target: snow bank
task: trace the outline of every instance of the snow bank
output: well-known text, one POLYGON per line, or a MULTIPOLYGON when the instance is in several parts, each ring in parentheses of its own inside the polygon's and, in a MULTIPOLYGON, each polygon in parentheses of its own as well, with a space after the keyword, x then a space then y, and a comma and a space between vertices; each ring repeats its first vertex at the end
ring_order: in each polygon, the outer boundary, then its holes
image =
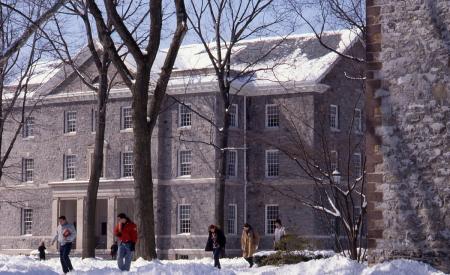
MULTIPOLYGON (((396 260, 369 267, 364 264, 360 264, 342 256, 336 255, 330 258, 310 261, 293 265, 287 265, 279 267, 271 266, 248 268, 248 264, 243 258, 225 259, 221 259, 222 269, 220 271, 214 268, 212 259, 206 258, 193 260, 161 261, 158 260, 150 262, 140 259, 132 263, 131 271, 128 274, 161 275, 199 275, 207 274, 238 275, 250 275, 254 274, 265 275, 298 275, 302 274, 313 275, 333 274, 346 275, 386 275, 390 274, 399 275, 444 275, 444 273, 438 271, 423 263, 409 260, 396 260)), ((24 256, 6 256, 0 255, 0 275, 17 274, 46 275, 61 274, 61 269, 59 259, 55 258, 41 262, 32 257, 24 256)), ((72 262, 76 271, 70 274, 79 274, 100 275, 109 274, 114 275, 125 274, 118 270, 115 261, 96 259, 89 259, 83 260, 79 258, 72 258, 72 262)))

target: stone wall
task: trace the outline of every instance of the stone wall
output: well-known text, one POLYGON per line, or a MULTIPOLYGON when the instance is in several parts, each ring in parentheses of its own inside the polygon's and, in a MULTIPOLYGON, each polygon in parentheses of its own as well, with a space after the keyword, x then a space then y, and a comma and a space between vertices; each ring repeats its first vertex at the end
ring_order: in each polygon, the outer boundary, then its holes
POLYGON ((442 270, 450 273, 450 167, 450 106, 450 2, 446 0, 413 0, 403 1, 367 0, 368 37, 367 50, 368 69, 367 94, 368 133, 366 149, 368 158, 369 232, 370 263, 402 257, 425 261, 442 270))

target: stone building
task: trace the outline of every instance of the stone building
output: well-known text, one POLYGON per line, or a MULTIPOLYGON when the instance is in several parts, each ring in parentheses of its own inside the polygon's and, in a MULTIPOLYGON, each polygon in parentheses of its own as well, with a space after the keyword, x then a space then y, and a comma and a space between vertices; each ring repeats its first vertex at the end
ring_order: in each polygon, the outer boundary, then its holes
POLYGON ((368 37, 367 52, 368 67, 367 96, 367 120, 368 135, 366 144, 368 177, 369 213, 369 255, 371 263, 403 257, 424 261, 446 272, 450 272, 450 110, 450 2, 445 0, 419 1, 421 0, 401 1, 369 0, 367 4, 368 37))
MULTIPOLYGON (((250 222, 262 236, 261 248, 271 248, 275 218, 281 218, 290 233, 300 235, 318 246, 330 246, 330 235, 316 214, 296 201, 274 192, 274 188, 290 186, 304 195, 314 194, 314 185, 287 155, 281 152, 279 145, 295 147, 291 139, 295 133, 313 150, 323 151, 315 131, 322 130, 329 139, 327 150, 333 153, 332 167, 336 169, 346 162, 343 146, 348 135, 347 129, 352 125, 351 136, 361 140, 364 129, 360 81, 347 78, 344 73, 360 73, 360 69, 337 55, 322 48, 313 35, 290 36, 256 65, 251 78, 234 83, 231 116, 232 126, 228 151, 228 177, 226 185, 226 233, 228 238, 227 253, 237 255, 240 250, 239 240, 243 222, 250 222), (298 125, 301 132, 293 132, 293 125, 298 125)), ((59 215, 65 215, 69 221, 76 223, 79 241, 83 233, 82 223, 84 204, 94 143, 96 113, 95 96, 69 69, 56 68, 45 77, 30 83, 37 86, 33 100, 41 100, 25 124, 22 137, 17 140, 7 173, 14 176, 2 178, 1 196, 9 201, 0 205, 0 215, 9 219, 0 229, 0 249, 34 249, 41 240, 49 240, 52 236, 59 215)), ((209 144, 218 130, 202 117, 215 119, 217 102, 220 98, 214 75, 202 45, 188 45, 181 48, 170 83, 166 100, 152 139, 155 182, 155 212, 158 255, 162 258, 180 258, 203 255, 208 226, 214 220, 215 150, 209 144)), ((119 84, 111 90, 107 110, 107 117, 104 166, 98 194, 96 234, 99 249, 106 249, 113 241, 112 228, 119 212, 133 214, 133 141, 130 91, 119 84)), ((237 70, 278 43, 280 38, 268 38, 242 42, 237 47, 233 57, 233 64, 237 70)), ((359 49, 355 36, 348 31, 326 34, 327 41, 340 51, 355 51, 359 49)), ((356 148, 351 159, 357 174, 362 172, 362 148, 356 148)), ((92 70, 92 61, 83 50, 79 57, 85 70, 92 70)), ((82 248, 78 241, 76 249, 82 248)))

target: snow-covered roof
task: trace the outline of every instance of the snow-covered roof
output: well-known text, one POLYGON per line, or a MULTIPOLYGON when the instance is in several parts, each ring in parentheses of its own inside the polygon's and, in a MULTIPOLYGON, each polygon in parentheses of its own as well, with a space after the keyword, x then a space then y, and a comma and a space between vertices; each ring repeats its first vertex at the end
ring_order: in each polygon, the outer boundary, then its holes
MULTIPOLYGON (((232 65, 232 70, 237 71, 247 70, 252 72, 251 77, 253 86, 266 85, 277 82, 292 82, 299 85, 305 85, 318 84, 326 73, 332 68, 339 56, 335 53, 322 47, 314 34, 304 34, 300 35, 292 35, 285 37, 267 37, 241 41, 234 47, 231 61, 232 65)), ((212 64, 206 51, 202 44, 182 45, 179 51, 174 67, 174 72, 169 85, 178 85, 202 83, 211 83, 215 81, 212 64)), ((66 66, 62 66, 56 61, 48 61, 44 63, 40 62, 36 65, 35 72, 30 79, 30 84, 40 86, 39 90, 43 90, 47 93, 66 79, 72 70, 66 66)), ((323 38, 327 44, 338 51, 343 52, 354 44, 357 39, 356 33, 350 29, 323 33, 323 38)), ((152 73, 154 79, 160 71, 168 49, 161 49, 156 58, 152 73)), ((89 58, 89 50, 85 48, 80 51, 78 56, 81 64, 89 58)), ((125 64, 133 71, 136 67, 133 59, 128 55, 125 60, 125 64)), ((102 45, 96 45, 99 49, 102 45)))
MULTIPOLYGON (((314 34, 303 34, 301 35, 293 35, 285 37, 270 37, 247 40, 241 42, 237 44, 232 55, 232 69, 236 71, 249 70, 254 72, 253 77, 255 81, 260 83, 293 81, 307 83, 318 83, 321 79, 329 70, 338 58, 337 54, 322 47, 314 34)), ((183 45, 180 49, 175 64, 174 72, 208 69, 212 69, 212 65, 207 53, 202 44, 183 45)), ((357 36, 354 31, 346 30, 335 32, 325 32, 323 36, 325 43, 340 52, 344 52, 348 48, 353 45, 356 40, 357 36)), ((162 65, 163 58, 157 58, 161 63, 157 65, 162 65)))
POLYGON ((21 79, 23 84, 27 83, 29 85, 40 85, 46 82, 56 74, 59 70, 61 62, 59 61, 39 61, 31 66, 30 70, 26 76, 22 76, 19 72, 17 75, 12 81, 7 84, 7 86, 18 86, 21 79))

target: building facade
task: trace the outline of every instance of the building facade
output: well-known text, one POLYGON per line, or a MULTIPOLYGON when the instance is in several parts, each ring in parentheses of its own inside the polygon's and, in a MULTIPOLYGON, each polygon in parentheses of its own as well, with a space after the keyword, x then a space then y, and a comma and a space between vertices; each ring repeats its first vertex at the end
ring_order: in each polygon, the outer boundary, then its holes
MULTIPOLYGON (((321 47, 312 35, 288 37, 284 48, 271 54, 262 66, 266 66, 274 60, 283 61, 280 69, 268 68, 245 85, 234 85, 230 112, 231 128, 227 151, 226 214, 224 230, 227 236, 227 253, 234 256, 240 253, 240 237, 242 225, 246 222, 252 224, 262 237, 261 249, 271 249, 275 219, 280 218, 290 233, 307 239, 313 246, 331 248, 333 243, 328 230, 315 212, 280 191, 293 190, 305 196, 315 196, 314 184, 286 152, 296 148, 295 139, 300 140, 318 157, 323 150, 324 143, 320 141, 318 131, 328 138, 326 152, 333 156, 330 162, 331 169, 336 170, 349 161, 344 149, 350 129, 354 144, 359 144, 364 132, 361 92, 361 81, 349 78, 346 74, 360 75, 360 68, 321 47), (277 75, 277 82, 269 77, 269 72, 277 75)), ((28 117, 21 137, 16 141, 7 171, 9 176, 2 179, 1 195, 5 202, 0 205, 0 215, 8 217, 8 223, 0 229, 0 249, 29 249, 37 247, 42 240, 50 240, 57 226, 57 216, 63 215, 76 224, 79 241, 83 233, 82 222, 94 144, 96 116, 95 94, 73 75, 62 74, 62 70, 52 74, 44 83, 40 83, 36 93, 42 101, 28 117)), ((188 45, 181 49, 165 102, 152 138, 154 188, 155 213, 158 255, 162 258, 181 258, 204 255, 208 226, 214 222, 216 151, 212 145, 218 131, 205 117, 215 121, 218 113, 217 104, 221 99, 213 75, 209 69, 200 45, 188 45)), ((124 212, 133 217, 133 133, 130 91, 119 83, 110 93, 107 109, 103 172, 98 193, 96 235, 98 249, 108 249, 114 240, 112 230, 118 213, 124 212)), ((277 43, 276 39, 243 41, 235 58, 235 66, 266 48, 269 43, 277 43)), ((329 35, 329 41, 342 51, 359 51, 354 37, 348 31, 329 35)), ((362 173, 363 155, 362 147, 355 146, 350 159, 356 175, 362 173)), ((92 66, 90 58, 86 56, 82 67, 89 71, 92 66)), ((81 249, 81 242, 76 242, 76 249, 81 249)))

